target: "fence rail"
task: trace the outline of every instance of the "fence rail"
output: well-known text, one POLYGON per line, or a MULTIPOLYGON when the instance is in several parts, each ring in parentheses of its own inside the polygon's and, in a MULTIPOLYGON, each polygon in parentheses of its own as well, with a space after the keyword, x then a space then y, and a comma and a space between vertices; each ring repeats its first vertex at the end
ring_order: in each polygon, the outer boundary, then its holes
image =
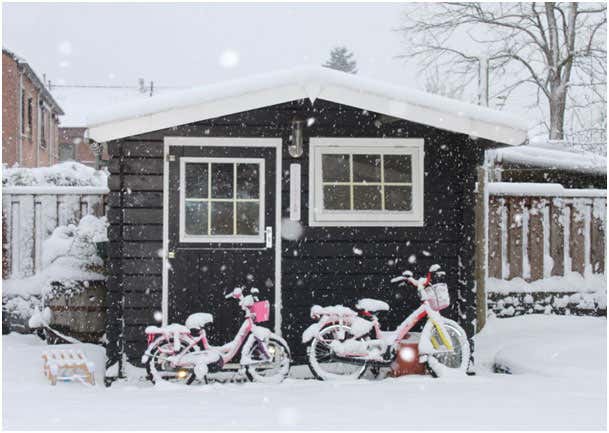
POLYGON ((105 196, 108 192, 108 188, 98 187, 26 187, 12 186, 3 188, 2 208, 3 224, 3 279, 10 278, 20 278, 30 276, 40 270, 42 257, 42 244, 52 233, 56 227, 78 222, 82 216, 89 214, 103 216, 105 212, 105 196))

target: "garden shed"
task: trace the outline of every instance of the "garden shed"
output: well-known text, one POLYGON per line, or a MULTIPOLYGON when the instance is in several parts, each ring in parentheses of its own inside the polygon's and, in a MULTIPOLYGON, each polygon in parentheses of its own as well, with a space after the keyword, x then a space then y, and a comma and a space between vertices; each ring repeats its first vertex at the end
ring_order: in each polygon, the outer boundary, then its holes
POLYGON ((192 312, 205 311, 215 315, 210 341, 224 343, 236 331, 241 315, 233 301, 225 301, 223 294, 236 286, 256 287, 273 306, 270 325, 287 340, 297 361, 305 354, 300 335, 310 322, 309 311, 312 304, 354 304, 359 297, 381 298, 392 306, 381 319, 387 327, 396 326, 419 301, 414 291, 390 283, 391 278, 407 269, 420 274, 435 262, 445 270, 453 302, 446 315, 459 321, 471 336, 475 329, 474 214, 476 171, 489 147, 522 144, 526 139, 526 123, 505 113, 320 67, 303 67, 206 86, 118 107, 89 119, 89 139, 107 144, 110 158, 109 209, 108 351, 109 365, 125 356, 137 363, 145 347, 144 326, 160 322, 182 322, 192 312))

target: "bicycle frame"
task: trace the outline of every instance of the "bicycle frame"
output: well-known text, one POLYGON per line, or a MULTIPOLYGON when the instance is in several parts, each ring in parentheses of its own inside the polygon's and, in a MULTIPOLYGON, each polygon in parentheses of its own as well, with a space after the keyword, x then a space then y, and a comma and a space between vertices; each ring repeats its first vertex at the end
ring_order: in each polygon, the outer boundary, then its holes
MULTIPOLYGON (((427 316, 437 330, 440 338, 445 347, 449 350, 453 350, 452 344, 449 338, 447 338, 445 330, 442 324, 441 315, 436 311, 431 308, 428 301, 423 301, 421 305, 415 310, 396 328, 392 343, 396 344, 403 340, 410 330, 421 320, 427 316)), ((383 331, 380 328, 380 324, 378 318, 374 315, 372 315, 373 319, 372 318, 376 339, 384 339, 383 331)), ((439 345, 432 336, 432 344, 436 350, 439 346, 439 345)))
MULTIPOLYGON (((190 339, 192 340, 187 347, 180 350, 180 354, 177 358, 172 360, 172 364, 178 366, 184 357, 190 354, 193 354, 192 349, 198 346, 204 350, 216 350, 220 353, 223 365, 229 363, 239 352, 253 329, 254 323, 251 317, 246 317, 240 328, 234 338, 230 342, 220 346, 213 346, 209 344, 205 330, 201 329, 201 334, 197 337, 193 337, 189 334, 190 339)), ((176 353, 172 350, 165 352, 171 355, 176 353)))

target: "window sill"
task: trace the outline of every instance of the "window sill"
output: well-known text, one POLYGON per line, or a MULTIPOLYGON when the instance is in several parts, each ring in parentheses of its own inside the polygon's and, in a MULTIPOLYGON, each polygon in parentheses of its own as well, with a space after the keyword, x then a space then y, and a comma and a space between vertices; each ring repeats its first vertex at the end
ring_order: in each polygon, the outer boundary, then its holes
POLYGON ((323 220, 315 219, 310 215, 309 222, 309 226, 314 227, 322 227, 326 226, 333 227, 424 227, 424 218, 419 219, 397 220, 384 219, 371 217, 372 218, 357 220, 345 220, 333 219, 323 220))

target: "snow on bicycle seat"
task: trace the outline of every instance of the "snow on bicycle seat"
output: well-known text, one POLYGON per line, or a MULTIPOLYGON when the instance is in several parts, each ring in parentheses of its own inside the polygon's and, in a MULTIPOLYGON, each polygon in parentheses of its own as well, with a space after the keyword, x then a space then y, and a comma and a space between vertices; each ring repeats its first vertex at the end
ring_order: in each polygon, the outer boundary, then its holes
POLYGON ((321 307, 320 305, 314 305, 311 309, 311 315, 321 316, 325 315, 332 316, 355 316, 358 314, 351 309, 342 305, 338 305, 325 307, 321 307))
POLYGON ((389 311, 390 307, 386 302, 374 299, 368 298, 363 298, 365 299, 360 299, 356 305, 357 310, 364 310, 370 312, 389 311))
POLYGON ((153 334, 176 333, 190 333, 190 329, 180 324, 174 323, 165 326, 159 327, 153 325, 145 328, 145 334, 153 334))
POLYGON ((189 316, 185 322, 186 328, 191 329, 199 329, 203 328, 206 324, 213 323, 213 315, 206 313, 194 313, 189 316))

